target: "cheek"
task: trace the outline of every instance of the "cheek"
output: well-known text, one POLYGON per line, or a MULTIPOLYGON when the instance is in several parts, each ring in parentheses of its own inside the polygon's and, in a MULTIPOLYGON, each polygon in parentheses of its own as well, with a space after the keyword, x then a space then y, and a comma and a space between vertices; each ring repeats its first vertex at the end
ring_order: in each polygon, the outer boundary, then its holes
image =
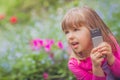
POLYGON ((90 43, 92 42, 90 33, 89 33, 87 34, 86 35, 86 40, 89 44, 90 43))
POLYGON ((85 32, 81 32, 78 36, 80 40, 81 39, 83 41, 87 41, 87 42, 91 40, 91 38, 90 34, 85 32))
POLYGON ((79 38, 81 42, 81 45, 82 43, 84 47, 85 45, 85 47, 91 45, 92 43, 90 33, 87 33, 87 34, 84 32, 80 34, 79 37, 81 38, 79 38))
POLYGON ((92 47, 92 42, 91 35, 89 34, 87 35, 86 36, 86 47, 88 48, 92 47))
POLYGON ((69 39, 67 35, 65 36, 67 41, 69 41, 69 39))
POLYGON ((70 41, 67 35, 66 37, 65 35, 67 43, 69 44, 69 40, 70 41))

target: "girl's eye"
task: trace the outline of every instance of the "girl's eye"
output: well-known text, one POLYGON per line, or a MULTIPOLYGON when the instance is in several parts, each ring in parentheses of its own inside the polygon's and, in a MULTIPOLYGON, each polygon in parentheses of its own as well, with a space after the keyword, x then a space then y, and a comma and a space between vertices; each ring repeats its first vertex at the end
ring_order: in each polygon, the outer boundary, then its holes
POLYGON ((69 32, 70 31, 65 31, 65 34, 68 34, 69 32))
POLYGON ((78 31, 80 29, 75 28, 74 31, 78 31))

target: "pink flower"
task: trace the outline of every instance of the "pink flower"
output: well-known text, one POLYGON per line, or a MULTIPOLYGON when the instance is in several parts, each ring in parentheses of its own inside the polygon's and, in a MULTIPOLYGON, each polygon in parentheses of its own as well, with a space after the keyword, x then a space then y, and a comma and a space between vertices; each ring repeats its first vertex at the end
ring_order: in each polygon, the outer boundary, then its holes
POLYGON ((54 44, 54 40, 52 40, 54 39, 50 40, 50 44, 53 45, 54 44))
POLYGON ((47 80, 48 78, 48 73, 44 72, 43 75, 44 80, 47 80))
POLYGON ((10 22, 13 24, 15 24, 17 21, 17 17, 15 16, 13 16, 10 18, 10 22))
POLYGON ((57 46, 61 49, 63 49, 63 44, 60 40, 57 44, 57 46))
POLYGON ((32 49, 34 50, 38 50, 44 45, 43 40, 39 39, 35 39, 31 41, 32 49))
POLYGON ((51 46, 52 45, 48 44, 47 45, 46 44, 44 48, 46 52, 49 52, 51 50, 51 46))
POLYGON ((54 44, 54 40, 48 39, 46 39, 46 43, 44 47, 45 51, 48 52, 50 51, 53 44, 54 44))
POLYGON ((52 45, 54 44, 54 40, 52 39, 46 39, 46 43, 52 45))
POLYGON ((42 47, 44 45, 43 40, 38 40, 38 42, 42 47))

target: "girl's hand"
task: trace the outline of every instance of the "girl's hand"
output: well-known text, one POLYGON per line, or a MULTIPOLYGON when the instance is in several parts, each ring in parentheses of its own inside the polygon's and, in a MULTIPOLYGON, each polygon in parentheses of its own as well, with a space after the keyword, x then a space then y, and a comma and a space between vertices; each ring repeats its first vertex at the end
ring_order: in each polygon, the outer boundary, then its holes
POLYGON ((93 67, 97 67, 95 68, 101 67, 101 64, 104 59, 102 54, 98 51, 100 49, 96 48, 93 48, 90 55, 92 62, 93 67))
POLYGON ((105 76, 104 71, 102 69, 101 64, 104 59, 102 54, 98 51, 98 48, 93 48, 90 55, 92 62, 92 70, 94 75, 102 77, 105 76))
POLYGON ((109 44, 106 42, 102 42, 97 48, 98 52, 99 52, 106 57, 107 60, 109 65, 112 65, 113 64, 115 60, 114 56, 112 52, 112 48, 111 48, 110 44, 109 44))
POLYGON ((92 50, 90 54, 90 55, 92 62, 92 66, 93 74, 97 76, 104 77, 105 76, 104 71, 103 71, 101 66, 102 62, 104 59, 104 54, 101 53, 103 52, 99 49, 102 48, 100 46, 102 45, 100 45, 97 47, 92 49, 92 50))

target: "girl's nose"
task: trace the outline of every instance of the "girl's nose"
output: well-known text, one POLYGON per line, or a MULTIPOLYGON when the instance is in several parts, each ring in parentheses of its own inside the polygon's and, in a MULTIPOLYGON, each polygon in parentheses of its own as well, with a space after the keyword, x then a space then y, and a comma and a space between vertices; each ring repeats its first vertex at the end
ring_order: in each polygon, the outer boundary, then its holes
POLYGON ((73 33, 69 33, 68 38, 68 40, 73 40, 74 38, 74 34, 73 33))

